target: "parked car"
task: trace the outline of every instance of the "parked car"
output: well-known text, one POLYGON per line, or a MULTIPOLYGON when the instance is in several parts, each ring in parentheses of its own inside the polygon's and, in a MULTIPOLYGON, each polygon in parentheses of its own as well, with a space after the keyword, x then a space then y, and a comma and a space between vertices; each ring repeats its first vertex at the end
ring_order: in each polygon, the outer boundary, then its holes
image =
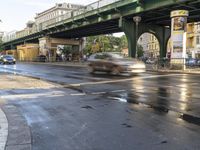
POLYGON ((1 55, 0 58, 0 63, 3 64, 15 64, 16 63, 16 59, 11 55, 1 55))
POLYGON ((138 73, 142 73, 146 71, 146 67, 144 63, 135 59, 130 58, 126 58, 123 56, 119 54, 109 52, 105 52, 103 53, 97 53, 90 56, 88 60, 89 64, 88 69, 90 73, 93 73, 97 71, 105 72, 117 75, 121 73, 127 73, 131 74, 138 73))
POLYGON ((197 65, 200 66, 200 60, 198 58, 197 62, 197 65))
POLYGON ((154 64, 155 62, 155 60, 151 59, 147 59, 146 62, 148 64, 154 64))
POLYGON ((196 66, 197 64, 197 60, 192 58, 188 58, 190 59, 186 59, 186 65, 189 66, 196 66))
POLYGON ((38 62, 46 62, 47 61, 47 57, 44 55, 39 55, 36 60, 38 62))

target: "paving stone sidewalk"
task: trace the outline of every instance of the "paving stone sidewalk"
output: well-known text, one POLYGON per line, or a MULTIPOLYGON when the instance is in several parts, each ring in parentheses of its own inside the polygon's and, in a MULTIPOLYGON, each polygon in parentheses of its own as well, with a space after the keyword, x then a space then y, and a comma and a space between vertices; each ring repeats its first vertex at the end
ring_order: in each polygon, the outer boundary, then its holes
POLYGON ((6 145, 8 134, 8 122, 6 117, 4 113, 0 107, 0 150, 4 150, 6 145))
POLYGON ((12 105, 4 105, 3 108, 2 108, 6 115, 8 119, 9 128, 8 129, 8 134, 9 132, 7 139, 6 145, 4 149, 1 150, 31 150, 31 134, 29 126, 27 124, 25 119, 21 114, 17 107, 12 105))

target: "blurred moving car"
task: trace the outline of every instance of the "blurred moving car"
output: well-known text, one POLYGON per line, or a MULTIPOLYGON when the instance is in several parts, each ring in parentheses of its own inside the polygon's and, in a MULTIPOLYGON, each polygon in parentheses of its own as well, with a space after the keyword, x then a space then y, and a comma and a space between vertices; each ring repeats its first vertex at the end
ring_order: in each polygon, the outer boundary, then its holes
POLYGON ((1 55, 0 58, 0 63, 3 64, 15 64, 16 63, 16 59, 11 55, 1 55))
POLYGON ((97 71, 105 72, 117 75, 121 73, 127 73, 131 74, 138 73, 142 73, 146 71, 146 67, 144 63, 135 59, 129 58, 127 58, 119 54, 108 52, 104 52, 102 53, 98 53, 94 54, 89 57, 88 62, 89 62, 88 69, 90 73, 93 73, 97 71))

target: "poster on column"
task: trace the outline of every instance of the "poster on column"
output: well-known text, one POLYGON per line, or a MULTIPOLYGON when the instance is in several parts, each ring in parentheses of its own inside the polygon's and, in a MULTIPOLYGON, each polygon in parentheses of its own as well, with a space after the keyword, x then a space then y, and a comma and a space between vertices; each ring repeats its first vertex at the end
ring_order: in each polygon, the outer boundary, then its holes
POLYGON ((187 20, 188 12, 184 10, 177 10, 179 11, 174 11, 171 13, 172 21, 172 58, 183 58, 184 54, 183 54, 186 50, 183 49, 187 47, 184 47, 184 44, 186 44, 184 38, 184 33, 186 33, 187 24, 187 20))

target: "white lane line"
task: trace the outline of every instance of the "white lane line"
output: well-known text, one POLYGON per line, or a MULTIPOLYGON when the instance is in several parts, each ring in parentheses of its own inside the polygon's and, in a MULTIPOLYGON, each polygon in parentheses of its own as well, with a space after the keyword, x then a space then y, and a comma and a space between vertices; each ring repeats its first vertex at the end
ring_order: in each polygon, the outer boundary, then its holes
POLYGON ((64 92, 60 91, 55 91, 53 92, 39 93, 24 94, 20 94, 6 95, 0 96, 0 98, 5 99, 15 99, 19 98, 21 99, 30 98, 28 99, 32 98, 45 97, 58 97, 66 95, 64 92))
POLYGON ((4 150, 5 148, 8 135, 8 122, 6 117, 3 111, 0 109, 0 150, 4 150))
POLYGON ((124 89, 120 90, 115 90, 110 92, 113 93, 124 92, 128 90, 122 90, 124 89))
POLYGON ((74 93, 73 95, 73 93, 69 95, 74 96, 85 96, 87 94, 85 93, 74 93))
POLYGON ((90 94, 94 95, 106 94, 108 92, 94 92, 90 94))
POLYGON ((85 85, 97 85, 101 84, 116 83, 128 81, 132 81, 142 79, 149 79, 163 77, 178 76, 180 76, 180 74, 169 74, 167 75, 155 75, 142 77, 130 78, 126 79, 112 80, 106 81, 92 82, 87 82, 83 83, 73 84, 66 85, 67 88, 69 86, 73 87, 77 87, 85 85))

